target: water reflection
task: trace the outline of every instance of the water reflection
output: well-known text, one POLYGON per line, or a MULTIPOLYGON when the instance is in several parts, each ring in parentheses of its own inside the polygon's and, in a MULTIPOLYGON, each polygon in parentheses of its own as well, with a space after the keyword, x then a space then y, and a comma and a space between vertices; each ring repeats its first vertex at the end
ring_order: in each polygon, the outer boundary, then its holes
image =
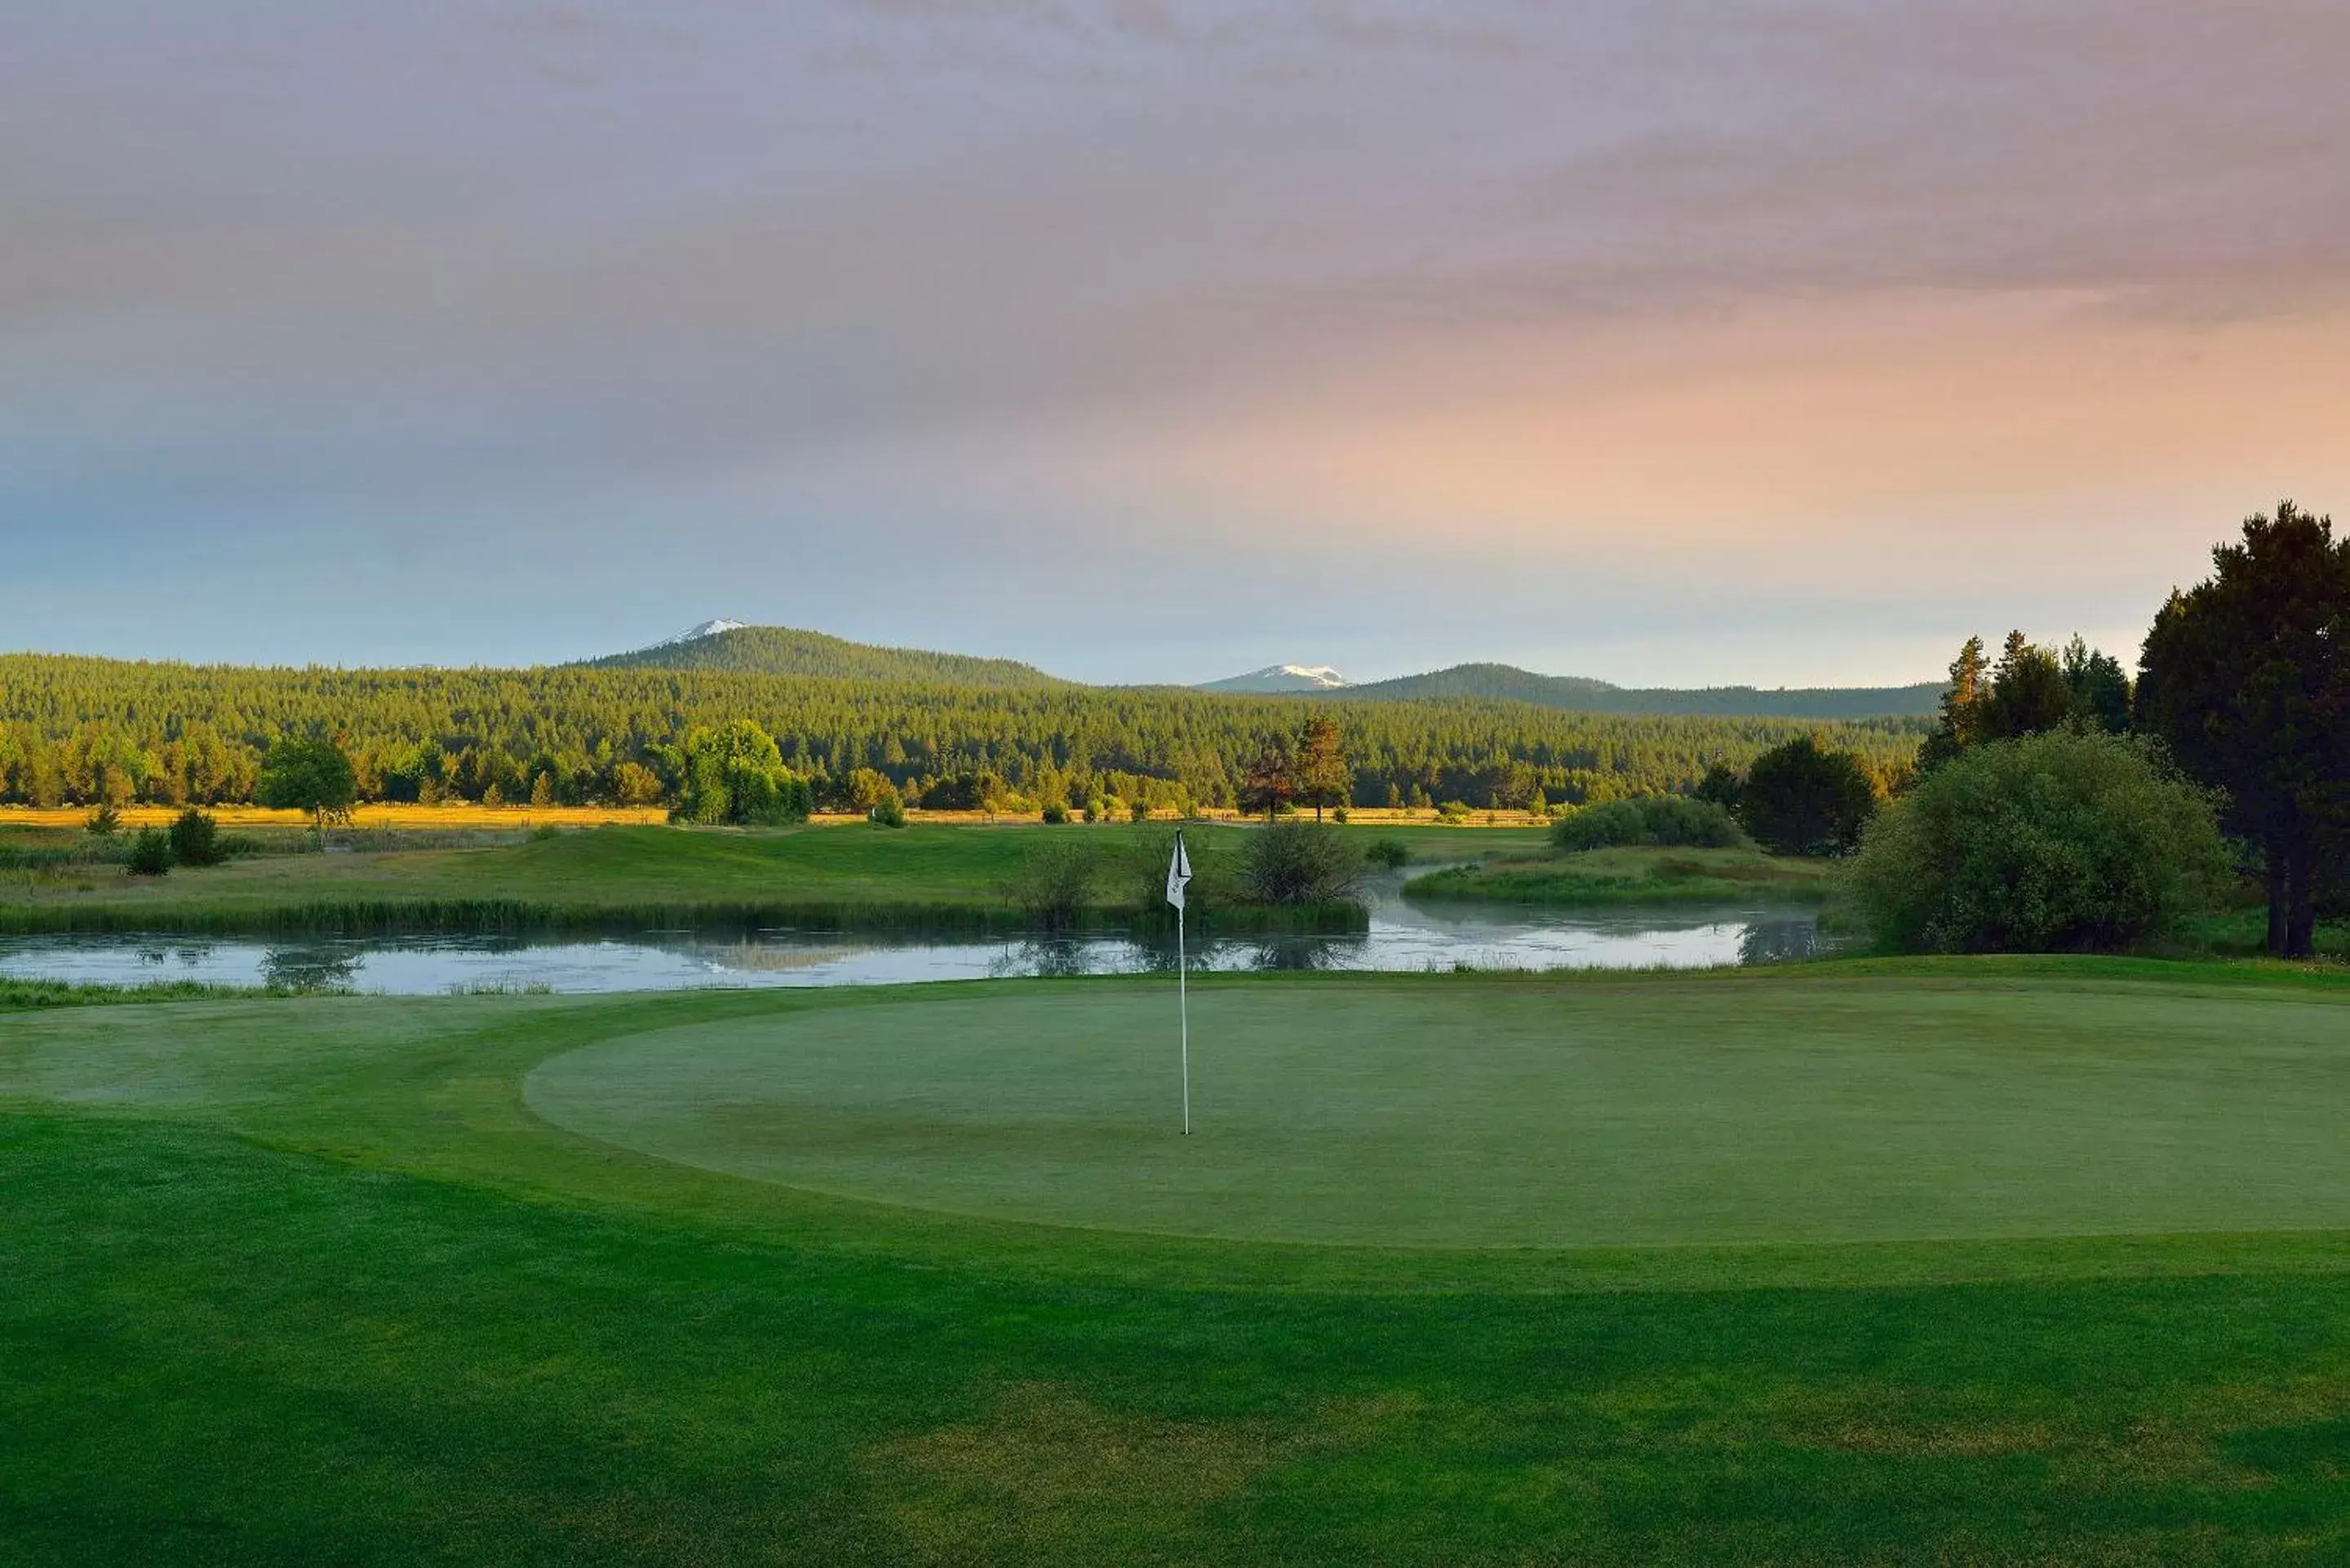
MULTIPOLYGON (((887 984, 943 980, 1173 972, 1172 935, 1154 930, 1066 938, 995 940, 783 929, 724 936, 651 931, 635 939, 540 940, 467 936, 283 940, 82 935, 0 939, 0 974, 117 984, 171 978, 307 991, 352 990, 396 994, 523 989, 590 992, 708 987, 887 984)), ((1194 971, 1420 971, 1690 967, 1774 962, 1813 957, 1825 948, 1810 912, 1762 908, 1568 915, 1516 907, 1450 905, 1426 911, 1393 898, 1374 900, 1367 931, 1338 936, 1254 935, 1193 939, 1187 952, 1194 971)))
POLYGON ((260 983, 277 989, 310 992, 355 989, 365 964, 365 953, 355 944, 310 942, 265 950, 260 961, 260 983))
POLYGON ((1795 961, 1820 956, 1825 950, 1815 918, 1797 919, 1757 920, 1748 925, 1740 943, 1738 962, 1747 965, 1795 961))

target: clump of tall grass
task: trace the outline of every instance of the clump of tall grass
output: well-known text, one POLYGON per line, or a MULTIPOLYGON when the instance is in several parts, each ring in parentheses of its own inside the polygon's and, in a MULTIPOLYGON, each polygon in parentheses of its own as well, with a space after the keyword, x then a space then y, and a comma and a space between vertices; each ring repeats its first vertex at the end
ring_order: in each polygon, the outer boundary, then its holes
POLYGON ((1249 896, 1258 902, 1280 906, 1328 905, 1351 899, 1358 892, 1367 867, 1362 850, 1350 837, 1331 829, 1295 820, 1275 822, 1251 833, 1243 857, 1242 883, 1249 896))
POLYGON ((0 977, 0 1012, 123 1002, 245 998, 286 993, 278 991, 223 985, 190 981, 160 981, 124 985, 0 977))
POLYGON ((1029 918, 1034 928, 1052 932, 1067 929, 1090 899, 1099 867, 1091 845, 1077 837, 1049 835, 1030 846, 1020 865, 1002 887, 1005 899, 1029 918))

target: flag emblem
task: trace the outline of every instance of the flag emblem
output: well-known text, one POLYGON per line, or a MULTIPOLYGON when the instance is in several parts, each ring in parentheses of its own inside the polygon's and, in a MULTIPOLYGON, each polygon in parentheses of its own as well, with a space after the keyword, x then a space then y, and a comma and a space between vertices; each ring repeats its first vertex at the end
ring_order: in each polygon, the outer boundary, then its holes
POLYGON ((1167 877, 1166 896, 1167 903, 1180 911, 1186 908, 1186 886, 1193 876, 1181 833, 1178 829, 1167 877))

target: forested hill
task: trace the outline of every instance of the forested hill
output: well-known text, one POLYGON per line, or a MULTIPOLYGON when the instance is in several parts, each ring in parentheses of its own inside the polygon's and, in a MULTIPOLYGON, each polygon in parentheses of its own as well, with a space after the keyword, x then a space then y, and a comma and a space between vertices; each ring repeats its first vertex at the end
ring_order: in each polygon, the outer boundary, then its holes
POLYGON ((675 787, 673 746, 692 728, 750 719, 775 736, 790 766, 837 787, 857 768, 873 768, 925 802, 963 798, 993 779, 1016 797, 1083 799, 1094 792, 1159 805, 1225 805, 1269 739, 1294 734, 1313 715, 1336 718, 1353 769, 1355 803, 1520 805, 1539 790, 1551 802, 1690 787, 1716 762, 1738 766, 1794 734, 1815 731, 1883 771, 1907 763, 1928 727, 1917 718, 1856 722, 1595 714, 1474 698, 1427 702, 1216 695, 1173 689, 1106 689, 1058 683, 1004 688, 649 669, 429 670, 242 669, 16 654, 0 657, 0 803, 224 802, 249 798, 264 749, 279 738, 336 735, 351 753, 367 799, 650 803, 675 787))
POLYGON ((938 684, 990 689, 1039 688, 1068 684, 1027 664, 1012 660, 860 644, 817 632, 778 627, 743 626, 683 638, 636 650, 583 661, 573 668, 704 670, 750 674, 938 684))
POLYGON ((1928 717, 1936 713, 1944 687, 1939 681, 1889 688, 1767 689, 1741 686, 1700 689, 1628 689, 1592 679, 1541 675, 1502 663, 1469 663, 1429 673, 1347 687, 1342 695, 1358 701, 1477 698, 1529 702, 1549 708, 1621 715, 1854 720, 1886 717, 1928 717))

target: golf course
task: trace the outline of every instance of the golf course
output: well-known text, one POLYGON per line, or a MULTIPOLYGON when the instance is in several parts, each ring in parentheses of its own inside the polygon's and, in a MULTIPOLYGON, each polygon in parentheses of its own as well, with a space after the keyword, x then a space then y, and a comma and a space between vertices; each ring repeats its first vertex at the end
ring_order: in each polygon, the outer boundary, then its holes
POLYGON ((2350 1515, 2350 981, 2277 966, 2060 958, 1846 961, 1690 976, 1209 976, 1192 983, 1195 1135, 1179 1134, 1172 987, 1135 979, 625 997, 109 999, 0 1012, 0 1562, 679 1563, 2305 1562, 2339 1560, 2350 1515))

